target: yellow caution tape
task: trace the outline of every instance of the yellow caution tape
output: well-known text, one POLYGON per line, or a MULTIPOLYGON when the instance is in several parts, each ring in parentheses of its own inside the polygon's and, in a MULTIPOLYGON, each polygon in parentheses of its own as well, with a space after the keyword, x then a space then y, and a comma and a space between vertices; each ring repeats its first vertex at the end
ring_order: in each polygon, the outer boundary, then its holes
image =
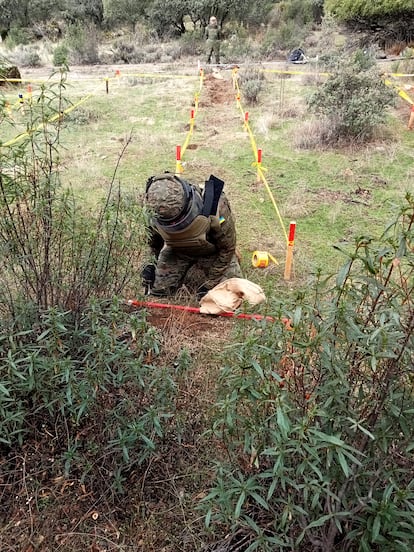
POLYGON ((404 89, 395 82, 391 80, 386 78, 385 80, 384 78, 384 84, 389 87, 393 88, 398 94, 401 98, 408 102, 409 104, 414 105, 414 101, 405 91, 404 89))
POLYGON ((51 117, 46 121, 41 123, 35 128, 30 129, 23 133, 17 136, 13 139, 0 145, 4 146, 2 147, 10 146, 22 139, 22 138, 27 137, 34 133, 36 131, 38 131, 45 127, 47 124, 55 121, 61 118, 65 115, 69 113, 80 105, 88 100, 93 94, 89 94, 89 95, 81 99, 80 101, 59 113, 58 113, 51 117))
POLYGON ((194 130, 195 120, 198 111, 199 97, 201 93, 203 85, 204 79, 204 73, 203 69, 199 69, 199 90, 195 93, 194 102, 194 108, 193 116, 190 120, 189 127, 185 140, 181 148, 180 159, 176 163, 176 173, 180 174, 184 172, 184 168, 181 162, 184 154, 188 147, 194 130))
MULTIPOLYGON (((264 172, 267 170, 258 161, 258 150, 255 138, 250 126, 249 122, 245 120, 244 125, 245 129, 248 133, 255 160, 251 165, 257 167, 257 176, 264 184, 276 213, 287 243, 288 241, 288 235, 276 202, 269 185, 265 177, 264 172)), ((237 72, 233 70, 233 85, 236 91, 237 106, 244 116, 245 112, 241 104, 241 93, 237 77, 237 72)), ((276 264, 278 263, 274 260, 276 264)))

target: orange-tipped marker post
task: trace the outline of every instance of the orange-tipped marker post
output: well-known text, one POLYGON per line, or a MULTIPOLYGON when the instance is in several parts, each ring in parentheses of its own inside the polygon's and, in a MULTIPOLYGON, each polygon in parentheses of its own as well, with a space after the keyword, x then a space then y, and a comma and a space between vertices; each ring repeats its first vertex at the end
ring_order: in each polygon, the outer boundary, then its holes
POLYGON ((178 145, 176 147, 176 174, 182 174, 184 171, 181 161, 181 147, 182 146, 178 145))
POLYGON ((260 175, 262 160, 262 149, 257 149, 257 182, 260 182, 261 178, 261 173, 260 175))
POLYGON ((288 239, 285 268, 284 279, 288 281, 291 279, 291 275, 293 259, 293 251, 295 235, 296 227, 296 221, 291 221, 290 223, 288 239))

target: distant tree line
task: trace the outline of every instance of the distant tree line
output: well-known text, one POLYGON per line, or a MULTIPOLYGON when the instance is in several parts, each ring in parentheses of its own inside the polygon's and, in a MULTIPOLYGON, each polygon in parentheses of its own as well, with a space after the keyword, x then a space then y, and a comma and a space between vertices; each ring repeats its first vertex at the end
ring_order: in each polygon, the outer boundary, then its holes
POLYGON ((372 40, 384 47, 392 46, 392 44, 401 43, 401 46, 414 43, 414 4, 413 0, 377 0, 373 1, 359 0, 325 0, 325 9, 331 13, 337 18, 347 24, 351 29, 365 32, 369 34, 372 40))
POLYGON ((276 8, 284 18, 295 17, 301 12, 310 13, 316 21, 322 17, 324 0, 280 0, 276 1, 264 0, 0 0, 0 35, 4 40, 12 28, 30 28, 38 39, 44 34, 59 35, 65 25, 79 23, 91 23, 102 29, 110 30, 122 25, 134 29, 137 23, 141 21, 161 35, 184 34, 188 29, 184 21, 191 21, 193 30, 207 25, 210 16, 215 14, 220 24, 230 21, 243 26, 259 26, 266 23, 272 10, 276 8))
POLYGON ((264 21, 276 2, 264 0, 126 0, 0 0, 0 32, 4 40, 12 28, 31 28, 40 35, 47 32, 52 28, 60 28, 65 25, 79 22, 92 23, 101 29, 111 29, 123 24, 133 28, 141 20, 154 27, 162 34, 186 33, 185 18, 189 19, 195 27, 206 25, 210 16, 215 15, 221 24, 230 19, 240 24, 245 25, 251 23, 260 25, 264 21))
POLYGON ((253 28, 289 20, 300 20, 320 22, 325 12, 333 14, 338 20, 354 28, 373 33, 379 42, 414 41, 414 0, 377 0, 370 2, 363 0, 161 0, 0 0, 0 36, 4 41, 12 29, 29 29, 34 39, 46 36, 57 39, 62 35, 66 26, 79 23, 95 25, 98 29, 112 30, 124 25, 134 30, 140 22, 160 36, 179 36, 193 29, 203 28, 211 15, 215 15, 221 24, 230 21, 237 25, 253 28))

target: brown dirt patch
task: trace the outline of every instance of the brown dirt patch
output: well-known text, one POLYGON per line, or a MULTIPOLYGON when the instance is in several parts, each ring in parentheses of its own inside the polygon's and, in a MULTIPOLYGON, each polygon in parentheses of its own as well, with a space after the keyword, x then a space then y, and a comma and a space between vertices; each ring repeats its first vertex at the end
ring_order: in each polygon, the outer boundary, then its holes
POLYGON ((149 310, 148 317, 150 324, 159 329, 164 348, 170 357, 176 357, 185 348, 191 353, 202 357, 213 352, 221 349, 223 345, 229 338, 229 334, 234 324, 234 320, 225 318, 172 309, 164 308, 159 309, 155 308, 149 310))
POLYGON ((318 189, 320 190, 309 190, 309 192, 316 196, 319 203, 334 203, 340 201, 347 203, 361 203, 367 205, 367 202, 371 199, 372 193, 370 190, 358 187, 352 192, 346 192, 334 190, 318 189))
POLYGON ((223 78, 218 78, 213 75, 207 75, 204 80, 204 89, 201 101, 200 102, 200 107, 210 107, 219 104, 228 104, 234 101, 235 97, 234 90, 232 84, 232 82, 223 78))

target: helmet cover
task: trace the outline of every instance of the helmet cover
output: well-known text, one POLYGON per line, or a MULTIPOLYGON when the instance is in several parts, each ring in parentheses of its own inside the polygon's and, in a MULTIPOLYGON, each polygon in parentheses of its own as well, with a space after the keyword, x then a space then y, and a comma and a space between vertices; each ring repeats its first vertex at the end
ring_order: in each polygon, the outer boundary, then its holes
POLYGON ((157 179, 149 185, 146 195, 146 200, 148 207, 152 210, 157 218, 161 218, 166 220, 170 219, 174 219, 180 215, 186 205, 186 198, 182 184, 179 181, 172 178, 157 179))

